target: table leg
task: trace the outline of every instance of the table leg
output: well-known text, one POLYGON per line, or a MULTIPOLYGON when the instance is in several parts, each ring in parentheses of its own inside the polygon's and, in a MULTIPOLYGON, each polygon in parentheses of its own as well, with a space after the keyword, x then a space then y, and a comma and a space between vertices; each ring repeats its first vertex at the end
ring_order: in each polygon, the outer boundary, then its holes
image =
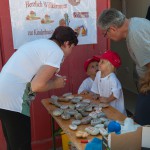
POLYGON ((53 150, 56 150, 55 139, 55 129, 54 118, 51 116, 52 129, 52 138, 53 142, 52 140, 53 147, 53 150))

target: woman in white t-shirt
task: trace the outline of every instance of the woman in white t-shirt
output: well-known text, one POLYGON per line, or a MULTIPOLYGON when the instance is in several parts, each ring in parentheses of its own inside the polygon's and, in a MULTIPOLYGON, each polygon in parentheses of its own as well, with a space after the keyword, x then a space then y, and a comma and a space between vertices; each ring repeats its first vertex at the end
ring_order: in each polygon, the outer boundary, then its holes
POLYGON ((99 70, 101 70, 97 72, 91 91, 95 93, 94 94, 98 95, 98 98, 101 103, 107 103, 111 105, 111 106, 115 108, 122 113, 126 115, 126 113, 124 105, 124 100, 123 93, 121 85, 114 72, 115 72, 116 68, 118 68, 121 64, 121 60, 118 54, 117 53, 110 50, 107 50, 106 52, 99 56, 95 56, 96 58, 100 60, 99 63, 99 70))
POLYGON ((74 30, 69 27, 59 26, 55 30, 51 38, 49 39, 41 39, 26 43, 19 48, 11 57, 5 65, 2 70, 0 74, 0 120, 2 123, 3 130, 7 144, 7 149, 16 150, 31 150, 31 144, 30 121, 30 103, 34 98, 36 92, 42 92, 47 91, 53 89, 61 88, 65 86, 66 78, 65 76, 61 77, 57 77, 55 76, 52 80, 52 77, 56 74, 59 69, 63 59, 70 55, 73 47, 77 45, 78 42, 77 35, 74 30))

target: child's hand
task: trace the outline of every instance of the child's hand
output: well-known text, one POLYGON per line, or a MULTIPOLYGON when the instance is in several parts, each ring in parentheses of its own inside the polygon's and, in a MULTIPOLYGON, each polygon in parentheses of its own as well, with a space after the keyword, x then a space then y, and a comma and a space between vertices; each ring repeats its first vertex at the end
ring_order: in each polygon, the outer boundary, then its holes
POLYGON ((90 94, 88 93, 90 92, 85 90, 80 93, 80 94, 87 95, 85 94, 90 94))
POLYGON ((100 95, 99 94, 95 94, 93 93, 92 97, 94 100, 98 100, 100 97, 100 95))
POLYGON ((109 99, 105 97, 101 97, 99 98, 100 102, 104 103, 108 103, 109 101, 107 100, 109 99))
POLYGON ((107 97, 101 97, 99 98, 100 102, 105 103, 109 103, 115 100, 116 100, 116 96, 115 98, 113 94, 110 95, 110 96, 106 98, 107 97))

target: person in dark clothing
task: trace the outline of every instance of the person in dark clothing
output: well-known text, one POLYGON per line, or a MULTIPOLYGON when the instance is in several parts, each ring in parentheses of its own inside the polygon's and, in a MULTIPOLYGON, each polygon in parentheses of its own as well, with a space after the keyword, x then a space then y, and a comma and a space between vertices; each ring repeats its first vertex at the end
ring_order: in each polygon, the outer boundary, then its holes
POLYGON ((136 106, 134 119, 135 121, 136 122, 141 125, 149 125, 150 123, 150 85, 149 87, 150 83, 150 71, 148 71, 145 76, 146 77, 141 78, 141 79, 139 83, 139 94, 137 100, 136 106))
POLYGON ((150 20, 150 6, 149 6, 146 17, 146 19, 150 20))

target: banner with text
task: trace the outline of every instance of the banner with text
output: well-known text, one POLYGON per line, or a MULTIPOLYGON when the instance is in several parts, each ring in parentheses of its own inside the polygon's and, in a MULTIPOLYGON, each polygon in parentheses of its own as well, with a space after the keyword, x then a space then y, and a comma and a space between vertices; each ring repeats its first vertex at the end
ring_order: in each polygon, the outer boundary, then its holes
POLYGON ((96 0, 33 0, 35 1, 29 0, 23 0, 19 1, 13 0, 9 0, 10 7, 11 21, 12 26, 13 38, 14 48, 17 49, 23 44, 30 41, 41 38, 50 38, 52 34, 56 27, 61 26, 69 26, 75 30, 78 33, 79 45, 84 44, 90 44, 97 43, 97 38, 96 15, 96 0))

